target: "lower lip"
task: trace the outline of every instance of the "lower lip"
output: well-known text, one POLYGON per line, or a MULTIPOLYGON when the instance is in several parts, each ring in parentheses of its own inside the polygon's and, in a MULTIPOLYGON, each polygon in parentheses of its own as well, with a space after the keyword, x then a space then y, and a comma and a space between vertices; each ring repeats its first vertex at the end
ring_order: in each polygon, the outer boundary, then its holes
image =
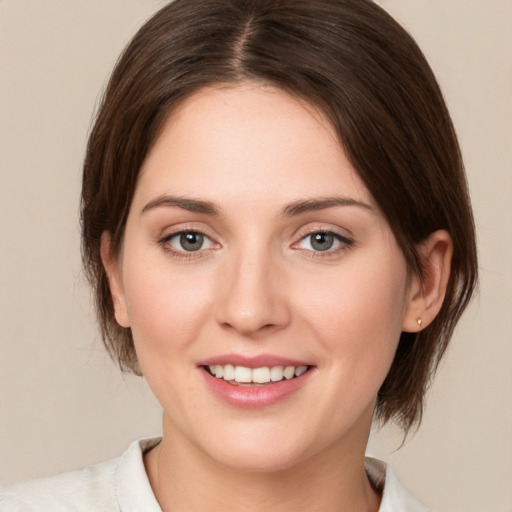
POLYGON ((288 397, 300 389, 307 381, 312 371, 310 369, 299 377, 288 380, 284 379, 278 382, 261 385, 234 385, 222 379, 217 378, 208 373, 202 366, 200 369, 206 384, 213 393, 225 402, 232 406, 242 408, 258 408, 273 405, 288 397))

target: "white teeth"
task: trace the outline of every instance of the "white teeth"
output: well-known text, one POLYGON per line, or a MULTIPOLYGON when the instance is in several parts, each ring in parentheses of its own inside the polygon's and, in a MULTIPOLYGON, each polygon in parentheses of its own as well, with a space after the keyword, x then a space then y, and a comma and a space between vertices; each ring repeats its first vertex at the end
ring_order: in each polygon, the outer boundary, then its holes
POLYGON ((277 367, 272 367, 270 370, 270 378, 272 382, 276 382, 282 380, 284 376, 283 371, 283 367, 281 366, 275 366, 277 367))
POLYGON ((295 376, 299 377, 307 371, 307 366, 302 366, 295 369, 295 376))
POLYGON ((294 377, 295 373, 295 367, 291 366, 287 366, 289 367, 286 367, 283 373, 284 373, 284 377, 289 380, 290 379, 294 377))
POLYGON ((215 374, 218 378, 222 378, 224 374, 224 367, 220 365, 216 365, 215 368, 214 372, 215 374))
POLYGON ((230 365, 229 364, 224 366, 224 372, 223 376, 224 380, 228 381, 235 380, 235 367, 232 365, 230 365))
POLYGON ((261 367, 252 369, 247 367, 228 365, 212 365, 208 367, 211 374, 217 378, 227 381, 235 382, 243 384, 251 383, 264 384, 271 382, 278 382, 284 379, 288 380, 303 375, 309 367, 305 366, 296 367, 290 366, 261 367))
POLYGON ((266 383, 270 382, 270 369, 267 367, 263 367, 261 368, 256 368, 252 370, 252 381, 256 383, 266 383))
POLYGON ((237 382, 242 383, 250 383, 252 380, 252 372, 250 368, 238 366, 235 369, 235 376, 234 380, 237 382))

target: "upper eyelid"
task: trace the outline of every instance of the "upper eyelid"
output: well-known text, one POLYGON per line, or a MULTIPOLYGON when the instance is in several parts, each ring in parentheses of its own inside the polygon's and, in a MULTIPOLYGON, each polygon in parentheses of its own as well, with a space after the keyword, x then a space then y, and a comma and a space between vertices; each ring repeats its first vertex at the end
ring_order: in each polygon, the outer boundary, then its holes
POLYGON ((294 236, 300 240, 315 233, 329 233, 342 238, 353 241, 354 235, 348 229, 335 226, 331 224, 327 225, 320 223, 314 223, 311 225, 303 226, 296 231, 294 236))
POLYGON ((197 233, 209 238, 213 240, 220 238, 213 233, 211 229, 209 229, 202 224, 199 226, 184 222, 173 226, 168 226, 160 230, 159 230, 161 234, 156 237, 160 240, 167 238, 170 238, 179 234, 186 233, 197 233))
POLYGON ((341 234, 336 231, 330 230, 314 230, 308 233, 307 233, 299 238, 293 245, 295 245, 307 238, 315 234, 321 233, 331 235, 333 236, 341 242, 353 244, 354 240, 350 237, 341 234))
POLYGON ((203 231, 196 229, 189 228, 189 229, 185 228, 185 229, 181 228, 179 229, 170 231, 162 236, 161 238, 164 239, 170 239, 175 237, 176 236, 189 233, 195 233, 199 234, 208 238, 212 238, 210 236, 203 231))
POLYGON ((164 235, 159 238, 159 242, 162 243, 170 240, 178 236, 188 233, 196 233, 208 239, 212 244, 216 245, 220 245, 212 236, 208 234, 201 230, 195 229, 178 229, 178 230, 170 232, 164 235))

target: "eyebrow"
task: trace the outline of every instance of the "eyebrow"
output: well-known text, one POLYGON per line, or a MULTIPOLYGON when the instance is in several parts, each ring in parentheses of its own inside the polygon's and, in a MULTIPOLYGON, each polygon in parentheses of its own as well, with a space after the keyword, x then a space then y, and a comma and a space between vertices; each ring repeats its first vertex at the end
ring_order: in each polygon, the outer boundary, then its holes
POLYGON ((178 207, 191 212, 204 214, 214 216, 220 216, 220 209, 212 203, 208 201, 179 197, 177 196, 163 195, 151 201, 144 206, 141 212, 143 214, 153 209, 160 207, 178 207))
POLYGON ((281 216, 293 216, 305 213, 322 210, 330 208, 344 206, 342 207, 350 206, 359 207, 370 211, 374 211, 374 208, 370 205, 364 202, 355 199, 344 197, 328 197, 324 198, 307 200, 299 200, 288 205, 281 211, 281 216))
MULTIPOLYGON (((344 197, 328 197, 322 198, 296 201, 284 207, 280 213, 280 216, 289 217, 299 215, 305 213, 343 206, 359 207, 371 211, 375 211, 372 206, 364 202, 355 199, 344 197)), ((159 207, 177 207, 191 212, 214 216, 221 216, 220 209, 213 203, 209 201, 167 195, 163 195, 151 201, 144 206, 140 214, 142 214, 159 207)))

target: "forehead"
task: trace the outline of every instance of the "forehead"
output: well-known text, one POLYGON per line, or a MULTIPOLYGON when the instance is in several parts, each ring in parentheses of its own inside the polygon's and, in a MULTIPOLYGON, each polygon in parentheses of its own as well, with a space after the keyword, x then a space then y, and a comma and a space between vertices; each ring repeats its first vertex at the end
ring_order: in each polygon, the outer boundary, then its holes
POLYGON ((249 82, 238 85, 206 88, 191 95, 173 111, 166 121, 143 165, 139 179, 139 188, 148 193, 169 192, 188 195, 201 191, 208 192, 223 188, 227 193, 235 187, 238 191, 246 188, 252 198, 273 190, 287 191, 292 195, 326 195, 333 186, 349 191, 359 199, 374 202, 348 159, 330 122, 319 109, 274 87, 249 82), (155 190, 163 187, 171 190, 155 190))

